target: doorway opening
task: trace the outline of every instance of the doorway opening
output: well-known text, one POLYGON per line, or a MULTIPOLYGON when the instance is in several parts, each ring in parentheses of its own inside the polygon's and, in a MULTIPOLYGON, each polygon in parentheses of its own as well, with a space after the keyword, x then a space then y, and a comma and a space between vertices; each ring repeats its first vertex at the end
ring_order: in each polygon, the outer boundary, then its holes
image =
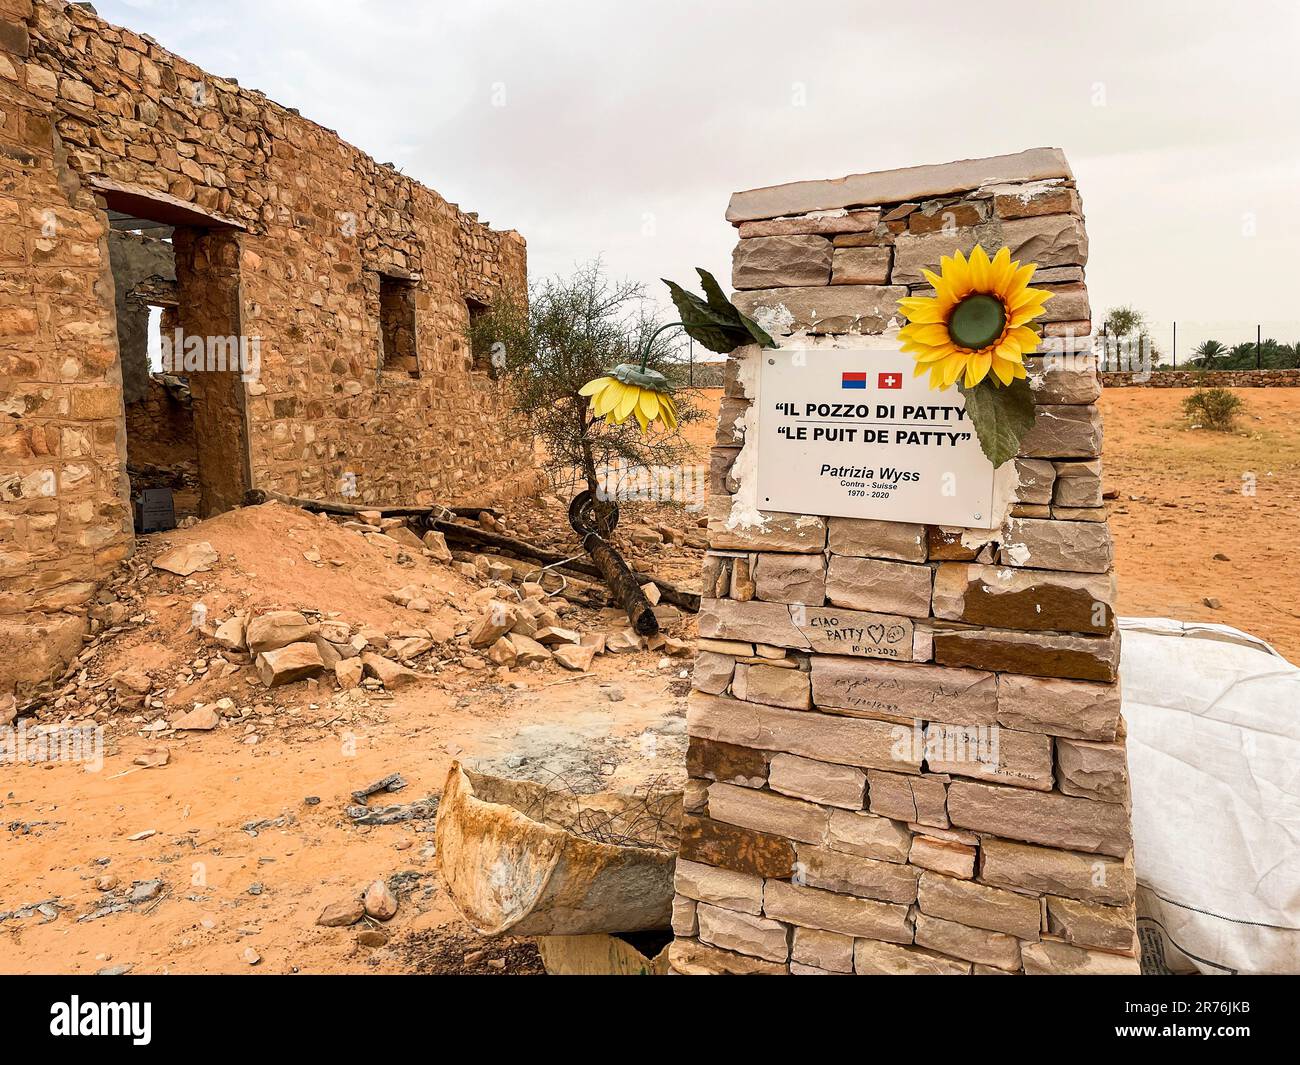
POLYGON ((250 482, 244 384, 260 373, 260 350, 241 336, 238 289, 238 232, 168 202, 153 202, 140 194, 99 190, 106 203, 123 390, 127 469, 137 534, 160 531, 191 517, 202 518, 239 505, 250 482))

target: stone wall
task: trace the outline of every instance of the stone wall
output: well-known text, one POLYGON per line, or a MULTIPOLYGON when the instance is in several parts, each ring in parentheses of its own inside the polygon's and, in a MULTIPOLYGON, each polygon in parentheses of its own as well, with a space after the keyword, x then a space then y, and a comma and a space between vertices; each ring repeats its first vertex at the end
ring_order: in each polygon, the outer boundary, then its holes
POLYGON ((1102 371, 1099 375, 1103 387, 1194 388, 1220 387, 1225 388, 1252 387, 1300 387, 1300 370, 1275 369, 1271 370, 1226 370, 1222 371, 1166 370, 1143 373, 1112 371, 1102 371))
POLYGON ((727 214, 741 235, 735 254, 736 302, 775 330, 785 346, 852 345, 851 334, 892 330, 897 299, 926 285, 919 270, 977 242, 1041 264, 1039 278, 1060 294, 1048 307, 1046 353, 1030 361, 1038 421, 1022 445, 1014 502, 996 529, 959 529, 813 515, 766 514, 762 525, 744 522, 731 494, 744 490, 742 450, 755 423, 756 347, 732 358, 712 461, 710 536, 690 711, 686 815, 677 870, 672 965, 679 973, 1136 973, 1133 873, 1110 536, 1101 499, 1099 386, 1087 339, 1089 312, 1083 274, 1087 245, 1079 196, 1062 153, 1041 149, 1019 155, 736 193, 727 214), (897 659, 870 658, 875 638, 844 639, 847 630, 890 641, 897 659))
MULTIPOLYGON (((101 21, 89 8, 50 0, 0 0, 0 410, 0 661, 26 633, 15 619, 78 628, 95 585, 130 549, 123 394, 107 236, 107 209, 175 226, 181 294, 181 325, 188 330, 228 322, 261 345, 257 378, 192 383, 207 510, 234 505, 245 487, 362 503, 463 502, 530 485, 531 443, 512 431, 503 385, 473 368, 463 335, 468 298, 487 303, 504 283, 522 289, 526 272, 525 242, 515 231, 497 231, 294 111, 199 68, 144 37, 101 21), (379 275, 405 277, 415 285, 417 374, 380 369, 379 275)), ((0 693, 27 680, 0 666, 0 693)))

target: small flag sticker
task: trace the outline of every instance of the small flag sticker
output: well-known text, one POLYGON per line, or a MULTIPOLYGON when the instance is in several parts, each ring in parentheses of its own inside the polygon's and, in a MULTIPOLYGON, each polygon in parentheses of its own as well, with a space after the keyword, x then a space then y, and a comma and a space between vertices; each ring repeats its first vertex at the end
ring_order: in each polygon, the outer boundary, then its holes
POLYGON ((842 389, 867 389, 867 376, 866 372, 842 372, 842 389))
POLYGON ((897 389, 901 388, 902 382, 902 375, 898 373, 880 373, 878 376, 878 387, 881 389, 897 389))

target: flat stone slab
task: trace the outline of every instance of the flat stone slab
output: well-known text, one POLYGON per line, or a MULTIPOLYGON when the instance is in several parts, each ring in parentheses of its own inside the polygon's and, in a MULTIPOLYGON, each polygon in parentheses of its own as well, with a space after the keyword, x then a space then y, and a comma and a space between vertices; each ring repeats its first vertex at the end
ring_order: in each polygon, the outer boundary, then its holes
POLYGON ((801 181, 733 193, 725 217, 732 223, 838 209, 858 205, 873 206, 946 195, 991 184, 1035 181, 1056 178, 1074 178, 1061 149, 1044 147, 1006 155, 851 175, 837 179, 801 181))

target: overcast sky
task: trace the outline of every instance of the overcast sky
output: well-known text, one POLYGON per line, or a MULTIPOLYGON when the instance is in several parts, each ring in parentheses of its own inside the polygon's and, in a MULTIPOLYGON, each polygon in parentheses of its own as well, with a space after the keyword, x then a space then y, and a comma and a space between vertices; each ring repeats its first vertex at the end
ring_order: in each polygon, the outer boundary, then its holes
POLYGON ((1095 312, 1126 301, 1145 310, 1166 353, 1172 319, 1178 319, 1180 359, 1201 336, 1253 340, 1256 321, 1279 340, 1300 342, 1300 5, 1293 0, 1070 2, 792 2, 437 0, 97 0, 100 16, 153 37, 216 75, 233 77, 332 129, 499 228, 518 228, 527 239, 531 275, 561 272, 600 253, 611 271, 662 289, 658 277, 690 281, 697 263, 728 279, 735 233, 722 216, 735 189, 1056 145, 1065 149, 1081 188, 1092 243, 1088 277, 1095 312))

